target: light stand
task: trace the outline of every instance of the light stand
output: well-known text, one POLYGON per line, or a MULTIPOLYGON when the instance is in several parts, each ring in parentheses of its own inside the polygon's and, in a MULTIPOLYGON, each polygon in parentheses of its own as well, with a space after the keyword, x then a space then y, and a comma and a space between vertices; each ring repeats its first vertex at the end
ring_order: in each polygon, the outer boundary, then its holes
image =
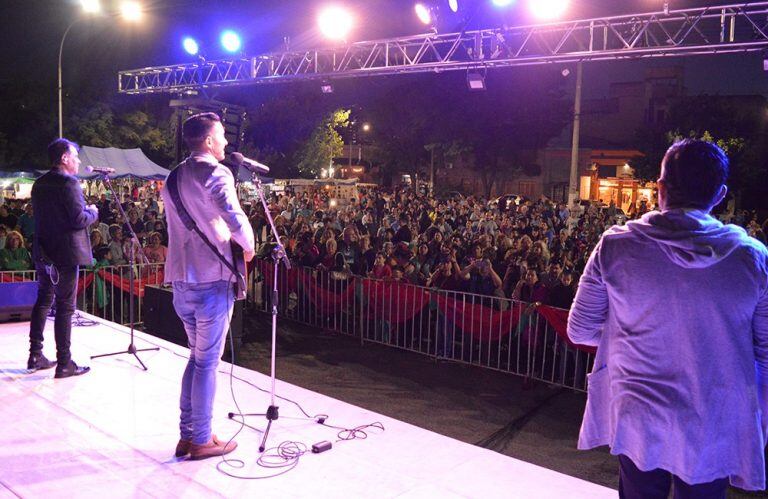
POLYGON ((148 369, 138 356, 136 352, 145 351, 158 351, 159 347, 136 349, 134 342, 134 300, 133 296, 134 288, 134 249, 138 248, 142 263, 148 264, 149 262, 144 253, 134 230, 122 206, 112 185, 107 173, 102 173, 102 181, 107 186, 116 202, 122 217, 128 227, 131 237, 131 241, 129 255, 129 310, 130 332, 130 343, 127 350, 116 352, 91 356, 92 359, 123 354, 130 354, 134 356, 144 370, 147 371, 148 369))
POLYGON ((271 229, 276 242, 276 247, 272 250, 273 268, 272 311, 271 377, 270 404, 265 413, 228 413, 228 417, 232 419, 237 416, 244 418, 248 416, 265 416, 268 422, 259 447, 259 452, 264 452, 272 423, 279 418, 278 408, 275 404, 275 382, 277 318, 278 310, 278 271, 281 260, 285 265, 286 269, 290 270, 291 264, 282 245, 264 195, 262 184, 256 173, 253 173, 253 179, 271 229))

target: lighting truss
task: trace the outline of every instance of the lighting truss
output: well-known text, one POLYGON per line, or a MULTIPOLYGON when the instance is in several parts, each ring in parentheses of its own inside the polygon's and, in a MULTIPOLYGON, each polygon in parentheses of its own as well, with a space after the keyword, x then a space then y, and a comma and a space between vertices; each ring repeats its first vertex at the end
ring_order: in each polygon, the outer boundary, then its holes
POLYGON ((208 88, 308 80, 474 69, 621 59, 745 52, 768 49, 768 2, 743 3, 582 20, 445 34, 430 34, 354 43, 341 47, 278 53, 252 57, 153 67, 119 72, 119 93, 140 94, 164 92, 177 93, 208 88))

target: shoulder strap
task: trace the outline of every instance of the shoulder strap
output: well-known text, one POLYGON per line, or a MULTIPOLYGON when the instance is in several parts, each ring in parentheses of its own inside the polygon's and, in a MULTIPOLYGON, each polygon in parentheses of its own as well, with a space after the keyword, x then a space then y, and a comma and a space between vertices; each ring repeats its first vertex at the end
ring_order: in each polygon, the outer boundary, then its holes
POLYGON ((234 275, 239 275, 240 273, 231 262, 228 261, 219 251, 216 247, 199 228, 194 220, 186 209, 182 201, 178 187, 178 180, 177 178, 179 169, 187 162, 185 161, 171 171, 166 180, 166 184, 168 192, 175 207, 178 215, 187 230, 192 230, 197 233, 202 240, 234 275))

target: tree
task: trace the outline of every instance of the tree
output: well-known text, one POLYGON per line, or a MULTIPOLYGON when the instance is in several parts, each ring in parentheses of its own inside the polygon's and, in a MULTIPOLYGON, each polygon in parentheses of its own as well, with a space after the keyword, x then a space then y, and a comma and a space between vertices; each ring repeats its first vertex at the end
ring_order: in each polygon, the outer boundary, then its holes
POLYGON ((174 141, 169 120, 162 122, 158 119, 143 111, 136 110, 124 113, 116 113, 110 104, 99 102, 75 114, 68 126, 70 137, 78 143, 95 147, 141 148, 149 158, 160 164, 169 165, 173 158, 173 149, 174 141))
POLYGON ((320 122, 338 107, 324 99, 317 99, 318 90, 316 86, 306 87, 299 84, 267 88, 258 96, 258 100, 248 104, 248 124, 245 131, 242 152, 270 165, 273 174, 290 177, 298 174, 297 162, 300 153, 320 122))
POLYGON ((562 89, 563 80, 559 72, 544 69, 522 72, 500 71, 486 78, 487 90, 483 92, 468 92, 465 87, 454 87, 447 100, 449 114, 447 132, 455 145, 448 150, 460 151, 466 165, 479 175, 486 198, 490 196, 496 183, 500 178, 512 179, 531 164, 533 152, 546 146, 549 140, 560 133, 571 118, 570 105, 562 89))
POLYGON ((661 161, 667 149, 672 143, 685 137, 701 139, 718 144, 728 156, 731 168, 729 186, 739 199, 746 195, 754 196, 755 191, 766 191, 766 148, 767 132, 764 117, 768 109, 765 99, 761 97, 719 96, 700 95, 681 99, 672 108, 668 122, 639 130, 638 135, 639 150, 645 155, 630 162, 638 178, 646 181, 658 179, 660 173, 661 161))
POLYGON ((312 133, 310 138, 299 151, 297 155, 297 164, 299 172, 303 175, 310 178, 318 178, 321 170, 331 166, 334 157, 341 155, 343 151, 344 142, 338 130, 345 128, 349 125, 350 110, 337 109, 331 113, 321 121, 312 133))

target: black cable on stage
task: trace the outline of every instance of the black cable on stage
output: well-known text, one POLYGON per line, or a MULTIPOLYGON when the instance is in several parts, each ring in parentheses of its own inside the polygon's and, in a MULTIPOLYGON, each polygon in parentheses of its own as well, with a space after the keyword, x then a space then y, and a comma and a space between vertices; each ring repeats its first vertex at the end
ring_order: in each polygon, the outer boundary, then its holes
MULTIPOLYGON (((229 477, 246 480, 266 479, 280 476, 294 469, 298 464, 301 457, 309 452, 307 445, 301 442, 291 441, 284 441, 277 446, 268 449, 255 461, 259 466, 268 469, 279 469, 279 472, 261 476, 255 475, 241 475, 225 470, 223 464, 235 469, 241 469, 245 467, 245 461, 221 456, 221 460, 216 467, 219 472, 229 477)), ((367 438, 369 428, 385 431, 384 425, 380 421, 351 428, 346 428, 325 423, 330 416, 324 414, 310 415, 299 402, 275 394, 276 398, 290 403, 297 407, 307 419, 311 419, 322 426, 333 429, 338 430, 336 442, 340 442, 367 438)), ((234 341, 230 322, 228 333, 230 348, 230 366, 229 371, 219 370, 218 373, 228 375, 230 379, 230 392, 238 414, 242 413, 236 398, 234 387, 234 379, 244 383, 264 393, 271 392, 244 378, 234 375, 235 356, 234 341)), ((188 361, 188 358, 162 345, 144 339, 145 342, 188 361)), ((241 418, 240 427, 228 441, 225 447, 235 439, 245 428, 245 419, 241 418)), ((104 324, 114 330, 126 334, 125 332, 109 324, 104 324)))

